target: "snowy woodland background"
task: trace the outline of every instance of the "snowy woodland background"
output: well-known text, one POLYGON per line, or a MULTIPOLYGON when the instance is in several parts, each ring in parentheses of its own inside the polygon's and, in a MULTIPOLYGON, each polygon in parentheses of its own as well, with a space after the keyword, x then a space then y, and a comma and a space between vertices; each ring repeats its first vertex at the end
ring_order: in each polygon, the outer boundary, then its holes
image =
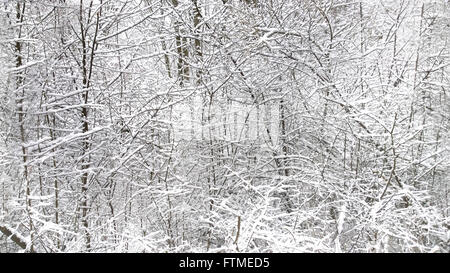
POLYGON ((450 0, 333 0, 38 0, 1 0, 0 8, 0 252, 446 252, 450 251, 449 185, 450 175, 450 0))

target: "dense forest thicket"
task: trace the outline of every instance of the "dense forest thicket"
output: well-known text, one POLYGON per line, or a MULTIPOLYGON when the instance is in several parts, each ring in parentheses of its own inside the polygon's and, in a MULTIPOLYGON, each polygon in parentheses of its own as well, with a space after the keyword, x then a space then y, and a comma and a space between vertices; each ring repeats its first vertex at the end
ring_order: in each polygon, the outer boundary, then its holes
POLYGON ((450 252, 449 196, 450 170, 450 2, 446 0, 304 0, 2 0, 0 8, 0 252, 450 252))

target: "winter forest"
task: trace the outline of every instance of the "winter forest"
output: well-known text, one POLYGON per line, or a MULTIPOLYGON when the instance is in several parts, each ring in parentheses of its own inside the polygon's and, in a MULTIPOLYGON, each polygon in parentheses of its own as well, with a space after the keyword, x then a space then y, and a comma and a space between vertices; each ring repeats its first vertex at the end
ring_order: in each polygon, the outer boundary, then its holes
POLYGON ((87 0, 0 0, 0 252, 259 252, 450 252, 450 2, 445 0, 87 0))

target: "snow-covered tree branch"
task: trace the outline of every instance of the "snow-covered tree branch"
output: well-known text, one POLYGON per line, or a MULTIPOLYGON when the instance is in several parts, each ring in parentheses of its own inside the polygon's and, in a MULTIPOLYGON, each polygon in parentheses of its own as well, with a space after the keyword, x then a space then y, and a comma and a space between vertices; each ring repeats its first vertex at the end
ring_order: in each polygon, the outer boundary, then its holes
POLYGON ((311 252, 450 252, 449 184, 450 178, 450 22, 448 1, 414 0, 357 1, 233 0, 77 0, 43 1, 17 0, 0 3, 0 247, 1 252, 311 252))

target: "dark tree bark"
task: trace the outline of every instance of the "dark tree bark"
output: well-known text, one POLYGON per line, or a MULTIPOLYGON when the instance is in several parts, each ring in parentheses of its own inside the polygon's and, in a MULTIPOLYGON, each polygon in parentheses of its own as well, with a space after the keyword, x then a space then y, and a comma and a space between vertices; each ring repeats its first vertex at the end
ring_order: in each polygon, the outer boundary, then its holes
MULTIPOLYGON (((23 249, 27 250, 27 243, 21 238, 7 227, 5 226, 0 225, 0 232, 2 232, 6 237, 10 239, 17 245, 23 249)), ((31 247, 28 251, 32 253, 34 253, 35 252, 31 247)))

